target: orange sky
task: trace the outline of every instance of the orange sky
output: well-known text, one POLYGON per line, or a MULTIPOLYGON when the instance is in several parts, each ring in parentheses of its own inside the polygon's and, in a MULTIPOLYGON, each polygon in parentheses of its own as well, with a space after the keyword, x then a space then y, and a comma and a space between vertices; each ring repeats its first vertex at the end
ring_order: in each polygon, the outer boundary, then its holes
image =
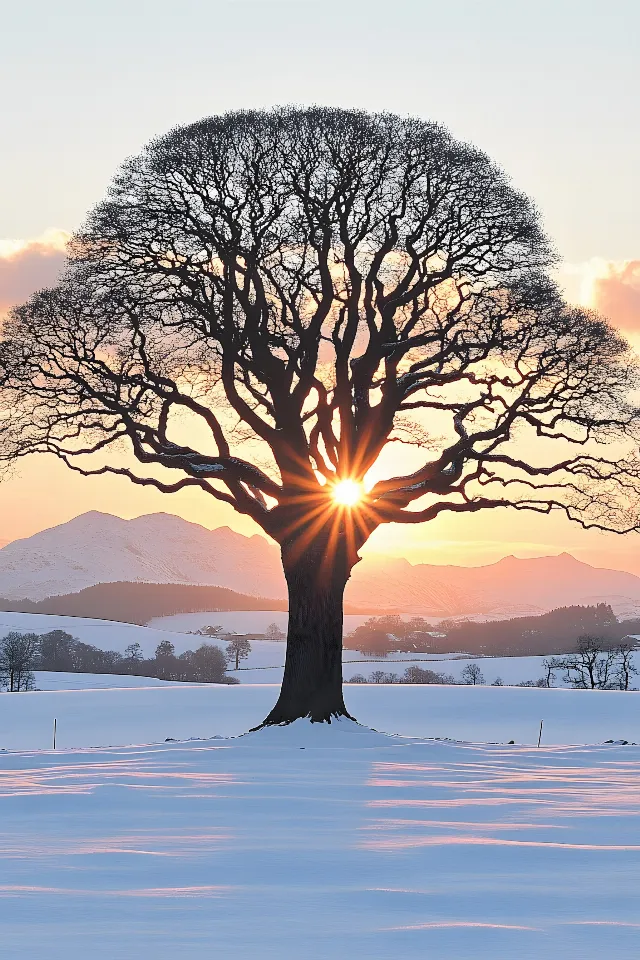
MULTIPOLYGON (((640 561, 637 557, 640 541, 636 535, 619 536, 584 530, 558 515, 549 517, 506 510, 470 515, 444 515, 427 525, 409 527, 390 524, 378 530, 365 549, 405 556, 413 562, 449 563, 474 565, 494 561, 505 555, 538 556, 566 551, 590 563, 640 573, 640 561)), ((172 512, 209 527, 226 524, 243 533, 254 533, 258 529, 249 519, 235 514, 232 509, 194 490, 168 495, 131 485, 123 477, 80 477, 52 458, 37 457, 21 463, 14 476, 0 484, 0 542, 31 535, 41 529, 60 523, 88 510, 97 509, 128 518, 155 511, 172 512)), ((610 262, 595 258, 582 264, 564 266, 559 275, 570 299, 606 312, 636 345, 640 345, 640 261, 610 262)), ((51 282, 61 263, 65 232, 53 229, 38 238, 0 245, 0 310, 27 296, 34 287, 51 282)), ((394 466, 406 456, 403 449, 393 448, 394 466)))
MULTIPOLYGON (((449 563, 474 565, 494 561, 505 555, 538 556, 566 551, 590 563, 640 573, 637 535, 619 536, 584 530, 558 515, 549 517, 504 510, 472 515, 444 515, 428 525, 412 526, 387 525, 377 531, 365 549, 377 552, 405 556, 413 562, 449 563)), ((38 456, 20 464, 14 475, 0 484, 0 542, 27 536, 94 508, 128 518, 155 511, 172 512, 211 528, 226 524, 246 534, 259 531, 249 519, 235 514, 232 509, 195 490, 168 495, 132 485, 119 477, 82 478, 52 458, 38 456)), ((640 261, 609 262, 595 258, 582 264, 566 265, 560 270, 560 278, 570 299, 606 312, 636 345, 640 345, 640 261)), ((0 245, 0 310, 27 296, 33 288, 52 281, 61 263, 65 231, 51 229, 41 237, 0 245)), ((395 468, 405 452, 394 448, 395 468)))
MULTIPOLYGON (((640 343, 640 193, 637 188, 640 143, 633 117, 637 114, 639 5, 624 1, 613 12, 595 0, 582 0, 578 17, 573 4, 544 0, 529 5, 500 0, 443 5, 435 0, 398 0, 392 10, 380 0, 347 4, 324 0, 322 18, 312 2, 198 4, 198 30, 188 12, 193 0, 178 5, 158 0, 150 18, 142 5, 113 0, 108 5, 35 2, 11 5, 3 19, 4 52, 0 64, 4 149, 0 153, 0 313, 54 280, 61 265, 63 240, 101 196, 118 164, 152 137, 178 124, 239 107, 262 107, 277 103, 329 103, 407 113, 445 123, 456 136, 484 148, 538 204, 546 227, 565 261, 559 276, 570 300, 598 308, 640 343)), ((568 551, 591 563, 640 572, 637 537, 586 532, 557 515, 548 518, 505 510, 467 516, 444 516, 425 527, 382 527, 367 548, 436 563, 479 564, 507 555, 532 556, 568 551)), ((203 495, 191 491, 169 496, 133 486, 119 478, 81 478, 51 459, 26 461, 15 476, 0 484, 0 541, 23 537, 94 508, 127 517, 164 509, 210 527, 227 524, 244 533, 254 532, 251 522, 203 495)))

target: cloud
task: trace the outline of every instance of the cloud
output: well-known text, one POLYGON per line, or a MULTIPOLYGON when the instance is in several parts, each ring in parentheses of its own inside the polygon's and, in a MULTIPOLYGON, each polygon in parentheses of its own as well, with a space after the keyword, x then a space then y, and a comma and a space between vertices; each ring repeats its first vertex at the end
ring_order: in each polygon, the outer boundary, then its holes
POLYGON ((616 326, 628 332, 640 333, 640 260, 610 261, 599 258, 594 258, 584 263, 563 265, 559 272, 559 280, 569 300, 594 309, 607 318, 616 326))
POLYGON ((8 310, 11 306, 23 302, 35 291, 54 284, 58 278, 65 261, 64 250, 70 235, 60 230, 48 230, 41 236, 31 240, 0 240, 0 314, 8 310))
POLYGON ((602 314, 607 317, 617 326, 630 331, 640 331, 640 259, 617 264, 610 264, 607 275, 595 278, 593 290, 593 306, 602 314))

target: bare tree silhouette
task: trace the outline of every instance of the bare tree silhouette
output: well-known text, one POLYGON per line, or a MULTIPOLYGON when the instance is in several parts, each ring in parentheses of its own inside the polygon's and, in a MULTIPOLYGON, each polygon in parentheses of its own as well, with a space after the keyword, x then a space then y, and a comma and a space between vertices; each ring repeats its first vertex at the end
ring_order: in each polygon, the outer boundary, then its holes
POLYGON ((634 370, 625 344, 603 319, 566 305, 548 275, 555 258, 532 206, 482 152, 456 141, 440 125, 388 115, 324 108, 283 108, 265 112, 236 112, 172 130, 126 163, 71 245, 67 277, 14 310, 4 329, 0 358, 5 413, 2 455, 7 461, 33 451, 50 452, 84 475, 117 474, 168 493, 193 487, 249 516, 280 545, 289 592, 289 621, 285 672, 280 696, 266 723, 280 723, 306 716, 319 722, 347 714, 342 695, 342 596, 359 550, 380 523, 425 523, 448 511, 460 513, 507 506, 546 514, 556 509, 585 526, 624 530, 635 526, 627 495, 635 494, 635 462, 620 463, 621 447, 606 449, 633 416, 624 403, 634 370), (410 453, 400 461, 384 454, 390 443, 404 444, 410 453), (394 476, 394 462, 411 466, 394 476))

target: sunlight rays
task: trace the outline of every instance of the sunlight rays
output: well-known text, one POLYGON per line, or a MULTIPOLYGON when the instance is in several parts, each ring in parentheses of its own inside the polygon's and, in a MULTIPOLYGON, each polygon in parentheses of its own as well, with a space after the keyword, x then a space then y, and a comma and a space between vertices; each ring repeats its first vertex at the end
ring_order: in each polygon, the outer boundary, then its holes
POLYGON ((347 478, 338 482, 333 488, 332 493, 333 498, 337 504, 348 508, 356 506, 363 497, 363 489, 362 484, 352 479, 347 478))

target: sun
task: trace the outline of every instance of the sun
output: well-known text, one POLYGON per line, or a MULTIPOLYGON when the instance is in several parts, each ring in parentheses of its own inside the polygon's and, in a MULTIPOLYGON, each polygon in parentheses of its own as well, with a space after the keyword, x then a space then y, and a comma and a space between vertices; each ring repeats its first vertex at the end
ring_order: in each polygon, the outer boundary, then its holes
POLYGON ((333 498, 338 504, 348 507, 353 507, 362 499, 363 493, 363 488, 361 483, 351 479, 346 479, 339 482, 333 487, 332 494, 333 498))

